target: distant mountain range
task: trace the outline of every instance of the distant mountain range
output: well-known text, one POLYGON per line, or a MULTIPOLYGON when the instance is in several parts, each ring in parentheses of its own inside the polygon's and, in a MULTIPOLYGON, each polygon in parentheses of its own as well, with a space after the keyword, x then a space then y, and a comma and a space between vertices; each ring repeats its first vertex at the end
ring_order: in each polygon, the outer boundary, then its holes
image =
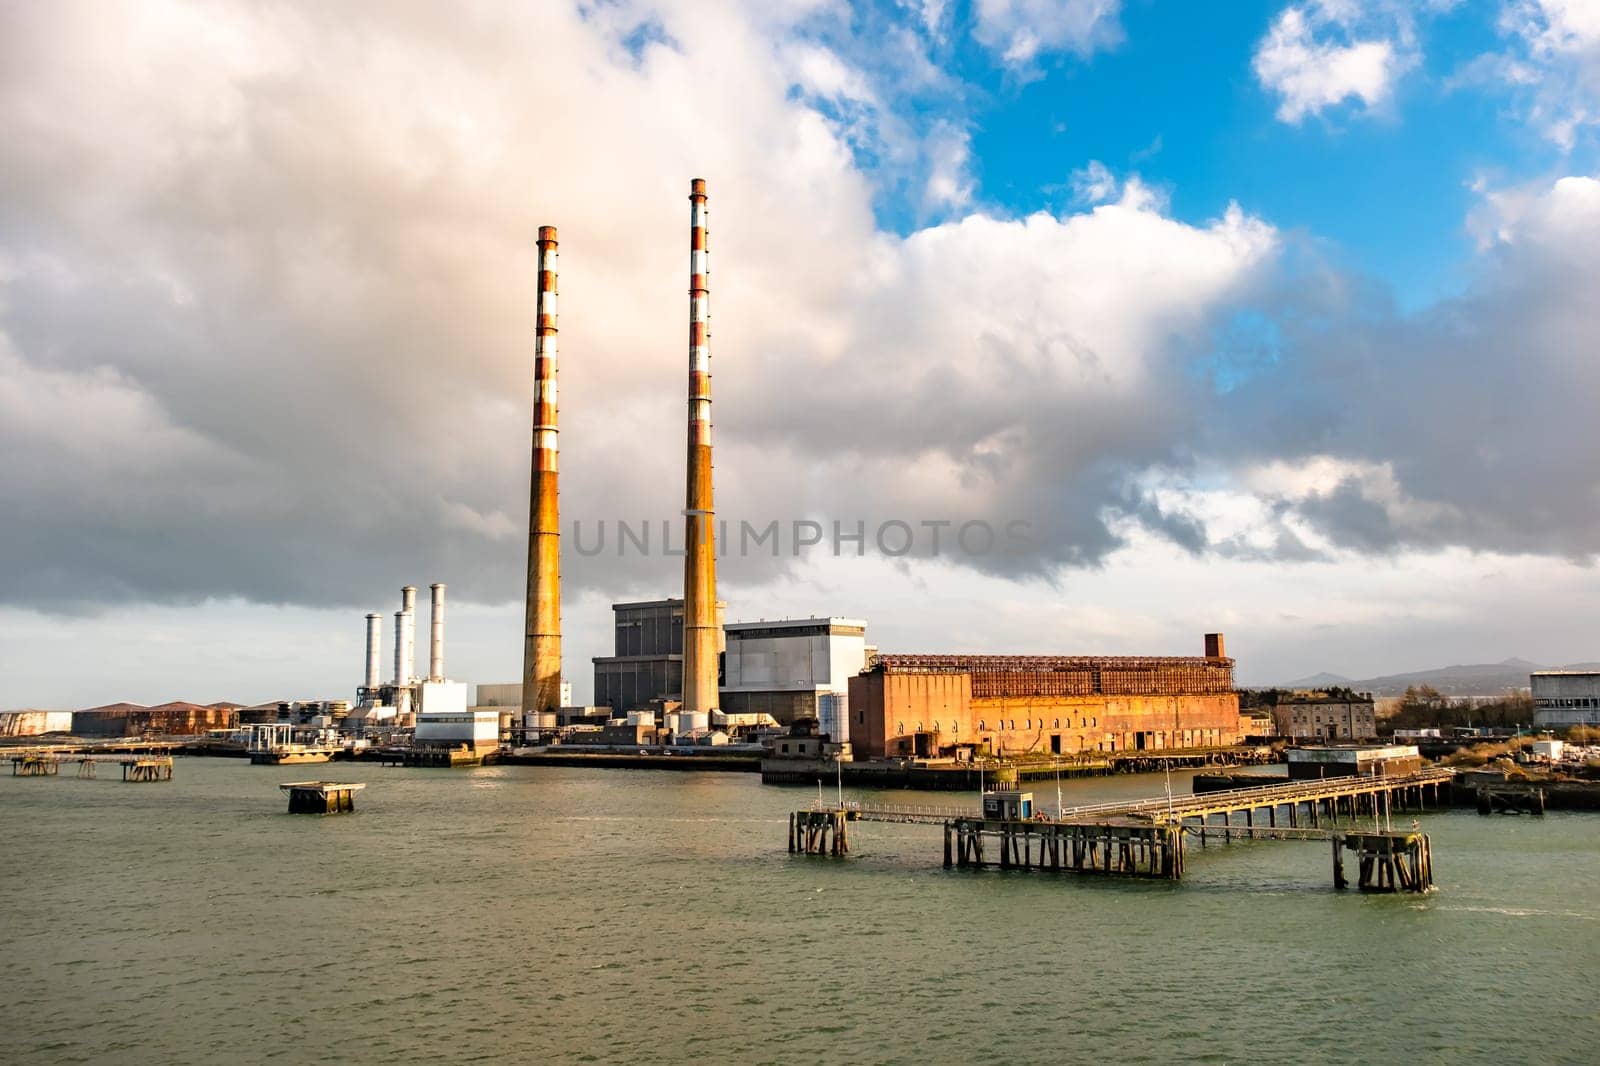
POLYGON ((1429 685, 1446 696, 1493 696, 1506 694, 1507 690, 1528 688, 1530 672, 1551 670, 1600 671, 1600 663, 1589 662, 1550 667, 1515 657, 1499 663, 1458 665, 1364 679, 1353 679, 1325 672, 1281 684, 1277 687, 1295 689, 1319 689, 1335 686, 1371 693, 1376 696, 1399 696, 1410 686, 1429 685))

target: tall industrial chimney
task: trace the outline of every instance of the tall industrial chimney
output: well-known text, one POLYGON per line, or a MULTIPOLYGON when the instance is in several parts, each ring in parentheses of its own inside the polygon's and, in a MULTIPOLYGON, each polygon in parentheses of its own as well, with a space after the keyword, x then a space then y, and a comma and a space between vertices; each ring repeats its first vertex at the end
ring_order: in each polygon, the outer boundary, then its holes
POLYGON ((406 672, 405 657, 406 635, 406 613, 403 609, 395 613, 394 694, 394 706, 398 714, 410 713, 410 700, 409 679, 406 672))
POLYGON ((446 587, 444 583, 433 583, 430 587, 432 596, 431 607, 430 640, 430 663, 428 679, 432 681, 444 681, 444 595, 446 587))
POLYGON ((381 615, 377 613, 369 613, 366 617, 367 628, 366 637, 366 658, 365 687, 368 692, 368 699, 372 698, 381 683, 381 615))
POLYGON ((712 475, 707 203, 706 184, 702 178, 691 181, 690 302, 685 584, 684 588, 683 697, 679 730, 688 732, 706 729, 719 703, 712 475))
POLYGON ((416 679, 415 662, 415 621, 416 587, 407 585, 402 588, 403 610, 405 617, 404 680, 407 685, 416 679))
POLYGON ((556 227, 542 226, 539 230, 531 484, 522 696, 522 712, 552 717, 534 724, 554 726, 553 716, 560 705, 561 660, 558 477, 558 392, 557 388, 558 246, 556 227))

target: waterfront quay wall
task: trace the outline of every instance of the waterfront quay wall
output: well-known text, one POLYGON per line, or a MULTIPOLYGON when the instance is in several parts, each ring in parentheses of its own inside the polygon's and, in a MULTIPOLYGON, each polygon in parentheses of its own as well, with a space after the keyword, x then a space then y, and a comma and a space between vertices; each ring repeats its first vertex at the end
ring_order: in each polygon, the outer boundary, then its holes
POLYGON ((755 773, 760 771, 761 759, 757 754, 690 754, 686 755, 552 752, 496 753, 484 758, 484 764, 522 765, 686 771, 755 773))

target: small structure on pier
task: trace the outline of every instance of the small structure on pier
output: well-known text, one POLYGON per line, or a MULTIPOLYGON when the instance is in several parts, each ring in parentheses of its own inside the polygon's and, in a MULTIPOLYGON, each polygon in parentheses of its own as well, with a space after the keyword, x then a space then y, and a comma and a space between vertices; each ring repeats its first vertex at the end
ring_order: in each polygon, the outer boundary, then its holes
POLYGON ((1013 789, 989 791, 985 792, 982 799, 984 818, 1026 822, 1034 817, 1033 793, 1013 789))
POLYGON ((1333 876, 1336 889, 1348 888, 1343 863, 1343 850, 1348 849, 1357 853, 1359 874, 1358 887, 1362 892, 1427 892, 1432 886, 1431 847, 1428 835, 1418 832, 1375 832, 1339 832, 1332 837, 1333 876))
POLYGON ((1400 777, 1416 774, 1422 767, 1419 748, 1407 745, 1327 745, 1329 746, 1291 748, 1287 752, 1287 775, 1290 781, 1322 779, 1338 777, 1400 777))
POLYGON ((366 787, 364 783, 342 783, 314 781, 279 784, 280 789, 289 793, 288 813, 321 814, 349 812, 354 810, 354 794, 366 787))

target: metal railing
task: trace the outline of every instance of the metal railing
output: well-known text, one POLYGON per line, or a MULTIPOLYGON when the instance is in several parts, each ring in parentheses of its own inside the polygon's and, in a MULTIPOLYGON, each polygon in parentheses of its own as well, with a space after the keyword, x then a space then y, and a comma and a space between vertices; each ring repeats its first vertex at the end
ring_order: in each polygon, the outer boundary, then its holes
MULTIPOLYGON (((1064 821, 1081 821, 1099 818, 1170 814, 1174 818, 1191 817, 1198 811, 1242 810, 1335 795, 1349 795, 1443 781, 1454 777, 1454 770, 1437 768, 1397 777, 1369 776, 1329 778, 1169 797, 1161 796, 1129 801, 1114 801, 1061 808, 1057 819, 1064 821)), ((965 807, 845 801, 841 808, 862 820, 939 823, 952 820, 983 817, 981 810, 965 807)), ((810 806, 812 810, 841 810, 840 803, 817 800, 810 806)))

